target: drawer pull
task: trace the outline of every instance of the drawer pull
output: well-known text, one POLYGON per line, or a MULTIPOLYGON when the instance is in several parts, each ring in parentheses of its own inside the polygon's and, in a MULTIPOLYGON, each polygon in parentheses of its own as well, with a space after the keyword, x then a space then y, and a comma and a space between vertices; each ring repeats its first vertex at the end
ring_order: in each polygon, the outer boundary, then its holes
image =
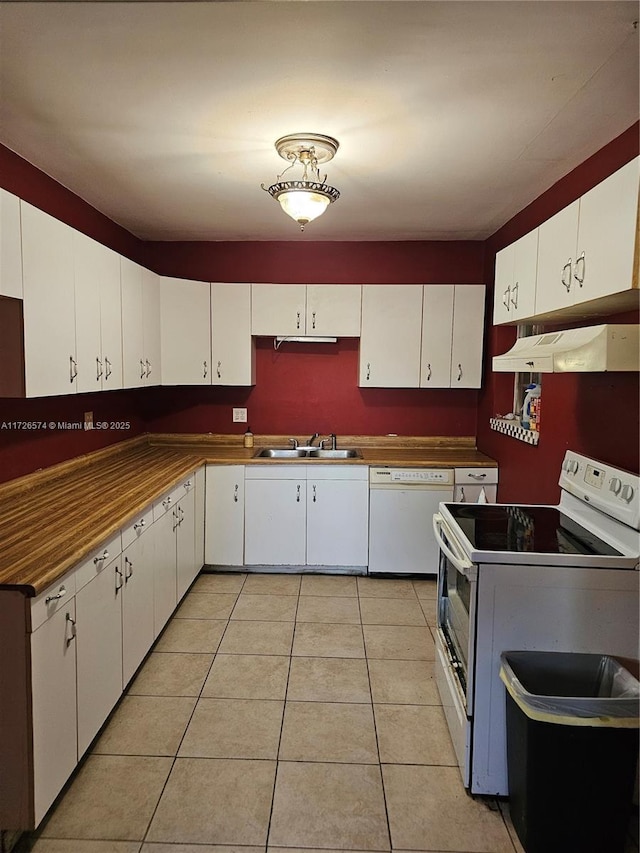
POLYGON ((67 591, 65 587, 61 586, 57 594, 54 594, 46 597, 45 604, 47 604, 52 601, 60 599, 66 595, 67 591))
POLYGON ((475 473, 471 472, 468 474, 469 478, 477 480, 481 480, 486 478, 486 473, 475 473))
POLYGON ((101 556, 95 557, 93 561, 95 565, 97 565, 105 560, 109 557, 109 553, 107 549, 104 549, 103 553, 101 556))
POLYGON ((172 501, 171 495, 164 500, 163 499, 162 504, 165 509, 165 510, 171 505, 172 501))
POLYGON ((133 525, 133 529, 136 531, 142 528, 144 528, 145 524, 145 520, 141 518, 140 522, 138 522, 133 525))

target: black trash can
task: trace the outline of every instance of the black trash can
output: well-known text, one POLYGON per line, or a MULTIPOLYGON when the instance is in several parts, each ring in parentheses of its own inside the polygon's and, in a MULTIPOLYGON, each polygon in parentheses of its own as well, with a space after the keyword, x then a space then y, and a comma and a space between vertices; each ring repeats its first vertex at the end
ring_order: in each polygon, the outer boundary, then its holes
POLYGON ((506 687, 507 758, 510 810, 513 824, 527 853, 622 853, 630 819, 638 755, 638 739, 640 683, 613 658, 605 655, 556 652, 507 651, 501 655, 500 676, 506 687))

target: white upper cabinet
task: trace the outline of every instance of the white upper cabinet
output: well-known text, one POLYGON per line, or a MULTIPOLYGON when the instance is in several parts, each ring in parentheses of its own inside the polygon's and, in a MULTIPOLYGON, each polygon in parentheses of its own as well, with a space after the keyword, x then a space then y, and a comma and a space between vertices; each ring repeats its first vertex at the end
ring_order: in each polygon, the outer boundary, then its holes
MULTIPOLYGON (((508 284, 503 274, 505 264, 496 260, 495 322, 516 322, 522 318, 549 319, 611 313, 631 307, 635 303, 627 297, 633 297, 636 256, 636 238, 638 215, 639 158, 636 158, 545 222, 539 228, 535 296, 535 310, 530 310, 529 298, 523 303, 522 277, 515 298, 521 300, 518 311, 509 318, 497 306, 508 284)), ((527 282, 534 276, 534 264, 530 259, 527 263, 527 282)), ((516 268, 515 281, 524 274, 516 268)))
POLYGON ((292 336, 305 335, 306 285, 253 284, 251 288, 252 292, 252 316, 251 331, 253 335, 264 336, 287 335, 292 336))
POLYGON ((493 321, 495 325, 520 322, 535 315, 538 242, 539 229, 536 228, 509 246, 497 253, 496 259, 493 321))
POLYGON ((20 213, 20 202, 19 198, 0 188, 0 295, 22 299, 23 294, 20 213))
POLYGON ((142 273, 143 339, 145 372, 143 384, 151 386, 160 385, 162 381, 161 364, 161 333, 160 310, 160 277, 155 273, 143 268, 142 273))
POLYGON ((459 388, 479 388, 481 384, 484 329, 484 309, 485 287, 481 285, 425 285, 423 303, 421 368, 420 387, 459 388))
POLYGON ((24 300, 24 332, 26 396, 35 397, 75 393, 77 385, 77 368, 75 334, 75 310, 73 244, 73 229, 56 219, 26 203, 21 203, 24 300))
POLYGON ((454 285, 430 285, 424 287, 423 302, 421 362, 420 387, 450 387, 453 331, 454 285))
POLYGON ((160 299, 162 366, 162 384, 167 385, 195 385, 211 383, 210 347, 210 285, 206 283, 166 277, 160 277, 160 299))
POLYGON ((450 388, 480 388, 482 376, 482 362, 484 331, 484 317, 485 287, 478 285, 454 285, 454 312, 450 388))
POLYGON ((357 337, 360 333, 361 285, 293 285, 264 284, 252 286, 252 335, 357 337))
POLYGON ((248 284, 211 283, 211 381, 213 385, 249 386, 255 384, 255 343, 252 337, 251 320, 252 286, 248 284))
POLYGON ((77 383, 79 392, 106 390, 122 388, 122 342, 121 319, 120 264, 119 255, 81 233, 74 230, 73 236, 77 367, 78 371, 77 383))
POLYGON ((312 336, 359 337, 361 329, 361 293, 362 289, 360 285, 307 285, 306 292, 306 334, 312 336))
POLYGON ((121 256, 122 332, 123 372, 123 387, 128 388, 157 385, 161 384, 160 306, 160 276, 121 256))
POLYGON ((121 257, 122 342, 123 362, 123 388, 130 388, 143 386, 146 371, 143 355, 143 330, 142 267, 126 258, 121 257))
POLYGON ((421 285, 364 285, 362 289, 362 321, 359 363, 359 386, 364 387, 419 387, 420 379, 421 328, 422 320, 422 299, 423 289, 421 285))

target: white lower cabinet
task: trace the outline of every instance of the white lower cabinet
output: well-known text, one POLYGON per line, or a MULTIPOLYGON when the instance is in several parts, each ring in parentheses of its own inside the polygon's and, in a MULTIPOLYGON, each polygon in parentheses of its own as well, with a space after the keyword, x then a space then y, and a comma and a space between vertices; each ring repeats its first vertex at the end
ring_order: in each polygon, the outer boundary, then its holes
POLYGON ((180 601, 191 585, 203 564, 197 565, 196 556, 196 531, 195 527, 196 513, 196 489, 192 488, 179 502, 176 509, 176 581, 177 601, 180 601))
POLYGON ((455 482, 453 502, 475 503, 479 501, 491 503, 495 503, 497 498, 498 468, 456 468, 454 474, 455 482))
POLYGON ((153 524, 155 549, 153 594, 154 608, 154 637, 158 636, 175 608, 177 603, 176 580, 176 539, 177 519, 175 507, 168 511, 153 524))
POLYGON ((329 466, 313 468, 309 465, 307 473, 306 565, 331 567, 335 566, 366 567, 368 563, 368 521, 369 499, 368 466, 353 466, 345 467, 329 466))
POLYGON ((368 560, 368 466, 277 466, 246 468, 245 491, 245 565, 281 565, 325 567, 366 567, 368 560))
POLYGON ((194 556, 195 564, 194 569, 196 575, 202 568, 205 561, 204 551, 205 547, 205 510, 206 488, 206 476, 205 467, 201 466, 195 473, 195 506, 194 510, 195 522, 194 538, 195 536, 194 556))
POLYGON ((245 492, 245 467, 241 465, 208 465, 206 469, 205 530, 204 563, 208 565, 231 566, 242 566, 244 562, 245 492))
POLYGON ((262 468, 247 467, 245 483, 245 565, 304 565, 306 561, 306 466, 266 466, 262 468))
POLYGON ((121 591, 122 617, 122 688, 126 687, 151 646, 155 637, 154 628, 154 602, 155 532, 154 527, 150 526, 131 542, 125 549, 122 555, 122 567, 124 584, 121 591))
POLYGON ((122 691, 123 634, 121 602, 124 584, 122 554, 103 566, 100 559, 97 564, 88 563, 90 571, 96 564, 96 576, 76 592, 77 672, 77 738, 78 758, 83 755, 118 700, 122 691))
POLYGON ((33 753, 33 796, 34 826, 40 822, 77 764, 77 743, 75 597, 71 597, 31 634, 31 685, 33 753))

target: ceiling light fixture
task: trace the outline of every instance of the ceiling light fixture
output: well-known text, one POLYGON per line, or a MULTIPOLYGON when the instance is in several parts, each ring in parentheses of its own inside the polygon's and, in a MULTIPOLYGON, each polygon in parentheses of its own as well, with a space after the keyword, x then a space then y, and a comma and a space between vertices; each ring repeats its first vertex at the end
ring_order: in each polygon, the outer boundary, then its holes
POLYGON ((325 135, 305 133, 287 135, 278 139, 275 144, 278 155, 291 163, 277 178, 277 182, 267 188, 262 184, 262 188, 278 201, 285 213, 298 222, 302 232, 307 224, 322 214, 330 204, 340 197, 339 191, 326 183, 326 175, 321 178, 318 167, 333 158, 339 146, 338 140, 325 135), (282 180, 283 175, 296 165, 301 165, 303 176, 299 179, 282 180))

